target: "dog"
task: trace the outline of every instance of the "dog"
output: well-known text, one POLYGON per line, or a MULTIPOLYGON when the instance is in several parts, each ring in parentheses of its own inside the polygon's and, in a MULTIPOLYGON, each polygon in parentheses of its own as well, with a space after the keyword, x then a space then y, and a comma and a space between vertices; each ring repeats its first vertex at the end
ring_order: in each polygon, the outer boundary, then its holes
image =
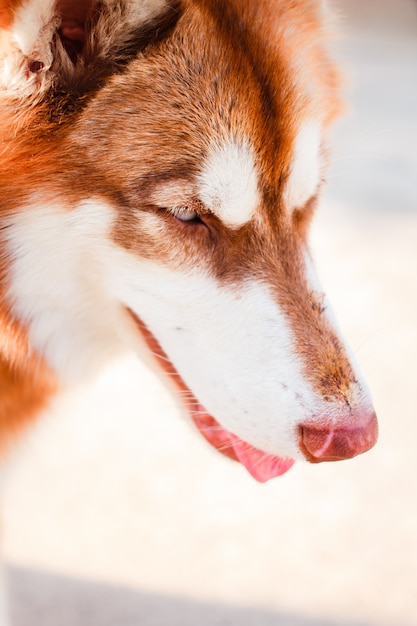
POLYGON ((196 427, 207 441, 224 454, 241 463, 256 480, 265 481, 286 472, 297 459, 316 463, 350 458, 371 448, 377 439, 377 421, 366 385, 340 333, 316 275, 308 243, 308 231, 326 178, 328 128, 341 109, 338 70, 328 56, 327 5, 319 0, 0 0, 1 177, 0 182, 0 444, 3 454, 63 388, 95 375, 103 364, 128 347, 147 354, 179 393, 196 427))
POLYGON ((341 335, 315 272, 307 234, 324 185, 328 159, 327 132, 341 108, 339 72, 327 54, 328 6, 318 0, 0 0, 0 452, 4 457, 16 438, 35 420, 62 389, 95 376, 103 364, 128 348, 151 360, 179 396, 197 429, 221 453, 240 463, 261 483, 287 472, 296 460, 318 462, 348 459, 371 448, 377 440, 377 421, 367 387, 341 335))

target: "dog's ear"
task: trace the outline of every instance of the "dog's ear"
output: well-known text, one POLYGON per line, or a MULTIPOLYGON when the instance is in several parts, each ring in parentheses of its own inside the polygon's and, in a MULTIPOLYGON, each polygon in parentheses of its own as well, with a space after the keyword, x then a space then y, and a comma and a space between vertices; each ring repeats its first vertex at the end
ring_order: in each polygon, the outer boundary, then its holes
POLYGON ((0 0, 0 83, 10 94, 19 97, 32 96, 45 92, 52 84, 69 82, 74 84, 83 82, 83 72, 88 71, 91 79, 94 65, 110 66, 122 62, 123 54, 132 54, 135 35, 153 23, 157 26, 158 18, 171 10, 174 3, 170 0, 0 0))

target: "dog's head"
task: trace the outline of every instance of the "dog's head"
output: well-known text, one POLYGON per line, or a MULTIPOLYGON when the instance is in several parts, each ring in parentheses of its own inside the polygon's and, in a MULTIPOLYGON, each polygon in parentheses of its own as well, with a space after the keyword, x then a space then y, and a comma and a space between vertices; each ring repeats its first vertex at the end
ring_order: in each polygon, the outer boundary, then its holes
POLYGON ((7 301, 13 317, 26 328, 31 345, 65 379, 81 373, 123 344, 138 346, 143 340, 180 392, 202 434, 218 449, 243 463, 260 481, 286 471, 298 457, 314 462, 349 458, 373 446, 378 428, 368 393, 341 339, 315 274, 307 242, 308 227, 318 201, 326 168, 326 129, 338 110, 337 75, 325 52, 324 8, 319 0, 126 0, 78 1, 27 0, 2 3, 3 48, 2 52, 4 172, 1 193, 6 207, 7 301))

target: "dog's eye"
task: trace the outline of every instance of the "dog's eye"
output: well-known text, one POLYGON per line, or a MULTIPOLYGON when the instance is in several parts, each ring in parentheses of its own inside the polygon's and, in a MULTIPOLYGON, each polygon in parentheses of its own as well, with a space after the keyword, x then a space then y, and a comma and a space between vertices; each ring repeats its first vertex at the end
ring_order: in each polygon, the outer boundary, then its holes
POLYGON ((199 215, 196 211, 191 208, 185 207, 176 207, 171 210, 172 215, 177 219, 183 222, 192 223, 202 223, 199 215))

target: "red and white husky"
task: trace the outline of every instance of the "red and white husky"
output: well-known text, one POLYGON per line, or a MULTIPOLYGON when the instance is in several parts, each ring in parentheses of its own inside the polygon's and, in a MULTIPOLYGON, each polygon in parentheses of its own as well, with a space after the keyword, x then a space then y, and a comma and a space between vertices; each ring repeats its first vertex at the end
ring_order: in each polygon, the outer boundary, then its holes
POLYGON ((141 351, 145 345, 181 392, 194 422, 206 439, 222 452, 241 463, 261 482, 285 472, 297 458, 314 462, 346 459, 370 449, 377 437, 377 422, 366 387, 339 335, 316 276, 307 243, 308 227, 318 201, 326 169, 326 130, 339 109, 337 73, 326 55, 325 5, 321 0, 0 0, 0 85, 0 441, 3 452, 17 433, 37 415, 60 388, 94 374, 103 362, 128 346, 141 351))

